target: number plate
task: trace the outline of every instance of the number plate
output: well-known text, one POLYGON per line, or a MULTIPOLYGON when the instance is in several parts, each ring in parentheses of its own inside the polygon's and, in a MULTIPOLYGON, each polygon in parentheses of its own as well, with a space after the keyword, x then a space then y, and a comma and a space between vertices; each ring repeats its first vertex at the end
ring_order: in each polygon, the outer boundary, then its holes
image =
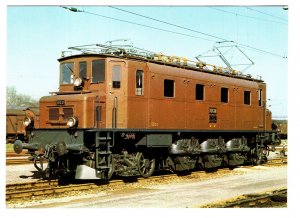
POLYGON ((209 108, 209 114, 217 114, 217 109, 215 108, 209 108))
POLYGON ((57 106, 65 105, 65 101, 63 100, 57 100, 56 103, 57 106))

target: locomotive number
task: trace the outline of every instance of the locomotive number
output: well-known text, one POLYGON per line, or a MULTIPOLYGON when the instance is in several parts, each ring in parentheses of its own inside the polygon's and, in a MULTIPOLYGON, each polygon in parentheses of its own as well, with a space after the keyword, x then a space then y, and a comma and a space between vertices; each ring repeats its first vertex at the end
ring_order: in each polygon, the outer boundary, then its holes
POLYGON ((65 101, 63 100, 57 100, 56 103, 57 106, 65 105, 65 101))
POLYGON ((209 108, 209 123, 217 123, 217 108, 209 108))
POLYGON ((126 140, 132 140, 133 139, 134 140, 136 138, 135 133, 125 133, 127 134, 123 133, 122 132, 121 137, 124 138, 126 140))
POLYGON ((209 108, 209 113, 212 114, 216 114, 217 113, 217 109, 215 108, 209 108))

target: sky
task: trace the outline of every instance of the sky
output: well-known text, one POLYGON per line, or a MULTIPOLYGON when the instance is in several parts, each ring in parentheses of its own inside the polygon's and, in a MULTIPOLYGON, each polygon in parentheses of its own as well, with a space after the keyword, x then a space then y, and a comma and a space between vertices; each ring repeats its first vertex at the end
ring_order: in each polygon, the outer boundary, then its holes
MULTIPOLYGON (((287 117, 287 91, 288 59, 282 58, 288 55, 288 11, 283 10, 282 6, 255 6, 221 7, 213 6, 209 7, 199 6, 130 6, 124 7, 116 6, 117 8, 173 24, 173 26, 126 12, 107 6, 79 6, 75 7, 86 12, 75 13, 58 6, 8 6, 7 11, 7 65, 6 84, 15 87, 19 93, 30 95, 36 99, 58 90, 59 65, 57 60, 63 51, 72 46, 101 43, 111 40, 122 39, 129 39, 135 46, 155 52, 161 52, 168 55, 175 55, 195 60, 195 56, 210 51, 217 42, 226 40, 233 41, 265 51, 263 52, 243 47, 242 50, 255 64, 248 69, 245 73, 257 78, 258 74, 267 83, 268 105, 274 117, 287 117), (163 31, 130 23, 125 23, 132 22, 165 30, 163 31), (114 19, 119 19, 126 22, 122 22, 114 19), (178 29, 175 25, 183 27, 178 29), (172 33, 166 31, 176 32, 172 33)), ((231 49, 226 54, 229 61, 233 64, 250 63, 235 49, 231 49)), ((219 57, 202 59, 208 63, 223 66, 219 57)), ((223 52, 228 50, 223 48, 223 52)))

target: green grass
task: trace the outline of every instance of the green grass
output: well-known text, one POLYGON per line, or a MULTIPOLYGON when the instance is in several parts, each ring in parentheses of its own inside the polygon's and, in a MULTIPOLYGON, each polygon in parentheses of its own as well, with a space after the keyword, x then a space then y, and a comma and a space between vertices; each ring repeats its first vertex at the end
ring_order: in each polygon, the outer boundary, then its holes
POLYGON ((13 148, 13 144, 9 143, 7 144, 6 145, 6 152, 9 152, 14 151, 13 148))

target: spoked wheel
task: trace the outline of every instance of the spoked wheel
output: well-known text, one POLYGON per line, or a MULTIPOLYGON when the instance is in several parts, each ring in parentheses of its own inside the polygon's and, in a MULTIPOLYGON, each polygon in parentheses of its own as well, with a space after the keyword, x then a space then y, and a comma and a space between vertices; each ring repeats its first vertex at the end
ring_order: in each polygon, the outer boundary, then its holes
POLYGON ((155 158, 151 157, 152 156, 143 156, 145 155, 141 152, 138 152, 137 155, 137 162, 138 170, 140 174, 142 177, 146 178, 150 177, 153 173, 155 168, 155 158))

